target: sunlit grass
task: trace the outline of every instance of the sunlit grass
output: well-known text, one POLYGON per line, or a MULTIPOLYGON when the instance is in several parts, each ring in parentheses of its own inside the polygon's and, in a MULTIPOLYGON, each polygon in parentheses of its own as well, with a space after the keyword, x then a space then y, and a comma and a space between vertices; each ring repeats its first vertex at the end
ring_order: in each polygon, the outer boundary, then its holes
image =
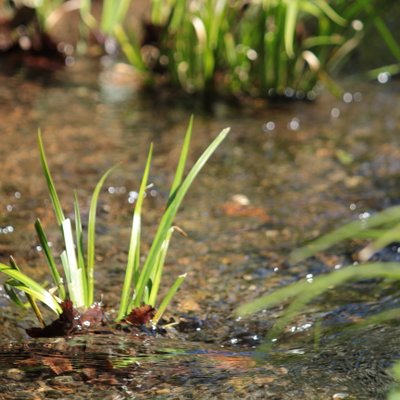
MULTIPOLYGON (((115 167, 109 169, 100 179, 93 192, 89 212, 86 239, 82 227, 81 214, 76 191, 74 197, 74 207, 75 221, 66 218, 47 162, 41 133, 39 131, 38 140, 41 164, 56 218, 63 239, 64 247, 60 257, 63 273, 60 273, 56 261, 57 257, 51 251, 45 231, 39 219, 34 224, 53 280, 51 291, 46 289, 22 272, 11 257, 9 266, 0 263, 0 271, 9 277, 5 283, 5 288, 11 300, 19 306, 26 306, 19 293, 24 292, 29 303, 43 326, 44 322, 36 302, 39 301, 58 314, 62 312, 60 305, 62 301, 71 300, 75 308, 83 310, 90 308, 95 302, 94 287, 96 212, 97 205, 102 186, 115 167)), ((116 320, 121 321, 134 309, 146 304, 156 309, 152 324, 157 324, 177 291, 186 277, 185 273, 178 276, 163 298, 159 299, 159 291, 162 285, 164 264, 171 236, 175 230, 182 233, 182 229, 172 226, 175 216, 188 190, 196 177, 208 160, 228 134, 229 128, 224 129, 212 142, 184 177, 193 125, 192 117, 187 130, 166 206, 151 246, 142 266, 141 263, 141 222, 142 206, 145 198, 153 151, 153 146, 151 145, 134 209, 130 242, 124 282, 121 294, 119 310, 116 320)))
MULTIPOLYGON (((191 93, 217 91, 225 93, 241 94, 245 93, 258 96, 283 96, 304 99, 315 99, 314 87, 321 82, 337 95, 342 91, 331 77, 346 64, 349 55, 361 44, 366 32, 374 28, 395 59, 400 63, 400 47, 381 17, 384 7, 380 7, 372 0, 351 2, 339 0, 333 2, 298 0, 294 1, 272 0, 233 3, 225 0, 210 0, 191 2, 184 0, 175 0, 168 2, 152 0, 151 24, 160 29, 159 41, 150 44, 158 58, 153 72, 154 65, 148 65, 150 73, 157 74, 156 69, 167 73, 170 81, 191 93)), ((122 47, 129 60, 133 60, 132 54, 140 54, 141 50, 137 41, 127 42, 124 38, 122 47)), ((132 61, 141 70, 146 63, 143 58, 141 62, 132 61)))
MULTIPOLYGON (((83 0, 79 2, 62 2, 58 0, 40 1, 34 4, 44 29, 65 14, 67 19, 70 7, 80 11, 82 22, 79 27, 82 45, 89 31, 101 31, 105 37, 116 38, 127 60, 145 79, 147 84, 156 85, 161 81, 170 83, 190 93, 217 93, 268 97, 283 96, 300 99, 314 99, 316 95, 315 89, 321 82, 336 95, 341 94, 341 89, 332 78, 347 64, 350 54, 362 44, 367 32, 374 30, 393 57, 393 65, 388 66, 388 71, 398 71, 400 63, 400 46, 384 19, 395 1, 378 2, 373 0, 332 0, 264 0, 247 2, 222 0, 150 0, 149 20, 145 21, 151 33, 158 32, 149 42, 143 42, 138 34, 141 27, 129 25, 128 13, 136 8, 132 0, 113 1, 104 0, 100 16, 95 17, 91 0, 83 0)), ((371 71, 370 76, 376 77, 376 71, 371 71)))

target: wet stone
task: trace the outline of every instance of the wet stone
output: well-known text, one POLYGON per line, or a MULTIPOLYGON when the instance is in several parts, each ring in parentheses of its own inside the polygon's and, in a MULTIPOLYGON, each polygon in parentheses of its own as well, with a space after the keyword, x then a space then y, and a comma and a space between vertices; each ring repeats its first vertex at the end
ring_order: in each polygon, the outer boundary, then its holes
POLYGON ((58 376, 53 378, 49 383, 53 385, 72 385, 76 384, 76 383, 73 376, 68 375, 66 376, 58 376))
POLYGON ((25 377, 25 373, 24 371, 17 368, 12 368, 8 370, 7 369, 6 375, 8 379, 11 379, 17 381, 21 380, 25 377))

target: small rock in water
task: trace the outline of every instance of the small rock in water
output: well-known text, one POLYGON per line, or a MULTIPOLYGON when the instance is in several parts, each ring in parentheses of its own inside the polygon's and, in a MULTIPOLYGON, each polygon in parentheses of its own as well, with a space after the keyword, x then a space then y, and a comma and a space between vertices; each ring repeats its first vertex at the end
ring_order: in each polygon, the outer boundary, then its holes
POLYGON ((8 370, 6 374, 8 379, 13 379, 11 380, 19 381, 23 379, 25 375, 25 373, 24 371, 17 368, 12 368, 8 370))
POLYGON ((340 400, 341 399, 346 399, 349 395, 348 393, 344 393, 343 391, 342 393, 338 392, 340 393, 335 393, 332 397, 332 399, 340 400))

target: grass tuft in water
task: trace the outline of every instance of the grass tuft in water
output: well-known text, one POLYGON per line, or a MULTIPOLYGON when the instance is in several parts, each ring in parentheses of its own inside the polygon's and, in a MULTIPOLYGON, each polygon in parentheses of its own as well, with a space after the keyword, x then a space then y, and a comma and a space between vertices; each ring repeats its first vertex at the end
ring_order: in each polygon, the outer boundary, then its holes
MULTIPOLYGON (((115 167, 110 168, 101 178, 94 189, 90 205, 85 252, 80 208, 75 191, 74 196, 75 230, 70 219, 65 217, 47 161, 41 133, 38 132, 38 141, 41 164, 56 218, 63 239, 64 249, 60 256, 63 274, 59 272, 55 257, 48 243, 47 237, 40 220, 36 221, 35 228, 47 262, 54 285, 49 291, 30 278, 19 269, 15 261, 11 258, 10 265, 0 264, 0 271, 9 276, 4 287, 12 301, 19 306, 31 306, 41 324, 45 324, 36 300, 42 303, 61 316, 68 301, 73 303, 73 307, 84 312, 94 305, 94 277, 96 210, 99 196, 104 183, 115 167), (27 305, 20 296, 21 291, 25 293, 28 303, 27 305)), ((149 152, 133 214, 131 234, 128 256, 117 321, 123 320, 128 316, 137 320, 134 311, 140 310, 139 315, 146 306, 151 312, 144 320, 151 314, 153 324, 157 324, 187 275, 181 274, 166 292, 164 299, 159 299, 159 290, 161 286, 165 259, 171 237, 174 231, 185 233, 179 228, 172 225, 181 203, 194 180, 208 160, 228 134, 229 128, 222 130, 184 177, 193 125, 193 116, 187 130, 166 206, 151 246, 143 265, 141 265, 141 214, 147 186, 154 146, 150 146, 149 152)))

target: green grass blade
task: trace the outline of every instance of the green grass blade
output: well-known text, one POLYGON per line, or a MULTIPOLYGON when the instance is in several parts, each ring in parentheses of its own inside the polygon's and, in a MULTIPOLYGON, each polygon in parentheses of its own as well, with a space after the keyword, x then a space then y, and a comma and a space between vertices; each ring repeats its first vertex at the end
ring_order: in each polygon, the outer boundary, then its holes
MULTIPOLYGON (((41 312, 35 300, 35 297, 30 294, 31 293, 25 292, 26 296, 31 307, 40 324, 44 327, 46 325, 41 312)), ((10 260, 10 266, 16 270, 20 272, 20 269, 16 263, 13 257, 11 255, 10 260)), ((9 281, 9 285, 11 283, 10 279, 9 281)))
POLYGON ((396 206, 387 209, 366 219, 353 221, 313 241, 313 242, 306 246, 296 250, 290 255, 291 262, 297 262, 301 261, 342 241, 356 236, 364 231, 384 224, 393 223, 400 220, 400 206, 396 206))
POLYGON ((61 225, 62 221, 64 221, 65 217, 62 208, 55 186, 49 169, 46 157, 40 129, 38 131, 38 141, 40 156, 40 160, 42 168, 47 184, 50 196, 53 206, 58 224, 61 225))
POLYGON ((292 0, 288 2, 287 6, 285 22, 284 31, 284 37, 285 49, 287 54, 289 58, 293 58, 295 54, 294 55, 294 50, 293 45, 295 38, 295 31, 298 13, 298 6, 299 0, 292 0))
POLYGON ((13 279, 9 278, 4 284, 3 286, 6 293, 9 297, 11 301, 19 307, 24 308, 30 307, 29 306, 29 304, 22 301, 18 294, 14 289, 15 286, 19 284, 18 282, 13 279))
POLYGON ((173 182, 171 186, 168 203, 171 201, 176 189, 178 188, 182 181, 183 176, 185 169, 186 162, 190 145, 191 138, 193 129, 193 122, 194 116, 193 118, 193 114, 190 118, 186 133, 184 139, 184 143, 183 143, 181 152, 174 178, 173 182))
POLYGON ((140 256, 140 244, 141 222, 141 211, 147 185, 150 169, 153 150, 153 145, 151 145, 149 151, 146 164, 134 210, 132 224, 128 258, 126 269, 119 310, 117 318, 119 320, 125 317, 128 313, 129 304, 131 300, 131 290, 133 279, 137 274, 138 272, 140 256))
POLYGON ((85 269, 84 253, 83 248, 83 233, 81 217, 79 203, 76 191, 74 191, 74 207, 75 223, 76 245, 78 260, 78 264, 79 268, 85 269))
POLYGON ((91 305, 88 298, 89 294, 88 288, 87 275, 84 256, 83 237, 82 223, 81 218, 81 214, 80 210, 79 203, 76 191, 74 191, 74 203, 75 225, 76 245, 77 261, 78 267, 81 273, 82 279, 82 286, 84 290, 84 302, 87 307, 91 305))
POLYGON ((151 3, 151 20, 152 24, 156 25, 161 26, 162 22, 163 9, 164 1, 160 0, 152 0, 151 3))
POLYGON ((46 290, 36 282, 23 273, 10 266, 0 263, 0 271, 13 279, 18 282, 21 283, 21 287, 17 288, 29 294, 37 299, 46 305, 51 309, 59 314, 63 311, 55 298, 55 297, 46 290))
POLYGON ((90 307, 93 303, 94 299, 94 272, 95 250, 95 235, 96 213, 98 198, 102 187, 105 181, 110 174, 117 166, 113 166, 113 167, 106 171, 97 184, 94 190, 92 197, 89 211, 88 224, 87 251, 87 265, 85 273, 86 274, 85 281, 86 286, 85 289, 86 296, 85 297, 85 303, 86 307, 90 307))
POLYGON ((400 61, 400 47, 398 42, 383 19, 378 16, 374 15, 374 23, 376 28, 380 34, 386 45, 391 52, 393 56, 398 60, 396 61, 400 61))
POLYGON ((70 278, 68 282, 69 294, 74 305, 77 308, 85 306, 85 296, 84 279, 83 277, 84 271, 79 268, 76 257, 74 238, 73 236, 71 222, 69 218, 63 221, 62 226, 65 248, 65 255, 63 265, 64 265, 64 269, 68 269, 68 274, 66 270, 66 276, 69 276, 70 278))
POLYGON ((92 1, 90 0, 81 0, 79 9, 80 13, 80 15, 83 21, 89 28, 93 30, 97 28, 98 24, 96 18, 92 15, 91 11, 92 5, 92 1))
POLYGON ((391 243, 396 242, 400 240, 400 224, 398 224, 391 229, 389 229, 384 232, 376 239, 365 247, 358 253, 358 257, 360 261, 366 261, 372 257, 375 253, 391 243))
POLYGON ((143 72, 148 70, 147 69, 141 53, 140 48, 135 37, 132 38, 133 33, 131 36, 131 40, 127 35, 124 29, 121 25, 115 25, 113 32, 124 54, 131 65, 138 70, 143 72))
POLYGON ((229 132, 230 128, 226 128, 217 136, 200 157, 190 171, 180 186, 173 199, 164 213, 161 220, 156 234, 148 255, 140 275, 136 287, 136 291, 135 306, 139 306, 150 275, 158 256, 161 247, 166 237, 181 203, 188 190, 196 177, 205 164, 217 148, 226 137, 229 132))
POLYGON ((179 276, 169 290, 167 294, 162 301, 152 321, 154 325, 156 325, 162 316, 172 299, 182 284, 185 279, 187 274, 186 273, 184 274, 179 276))
POLYGON ((341 16, 324 0, 314 0, 314 1, 325 15, 330 19, 337 24, 341 26, 345 26, 347 24, 347 20, 341 16))
POLYGON ((161 247, 156 264, 156 266, 152 271, 150 278, 152 282, 151 290, 149 296, 148 304, 155 308, 156 304, 157 298, 162 276, 164 264, 170 241, 172 234, 174 231, 174 227, 170 228, 166 237, 161 247))
POLYGON ((48 240, 44 230, 39 219, 37 219, 35 223, 35 229, 41 246, 44 252, 46 260, 48 264, 53 280, 55 284, 58 289, 58 294, 61 299, 64 300, 66 299, 66 295, 65 290, 62 279, 57 268, 52 252, 48 244, 48 240))
POLYGON ((395 263, 389 262, 387 263, 371 263, 351 266, 314 278, 312 282, 302 281, 280 288, 247 304, 240 306, 236 311, 237 315, 245 315, 252 314, 261 310, 266 309, 294 297, 294 301, 302 306, 325 291, 344 283, 351 281, 364 279, 383 278, 396 280, 400 280, 400 263, 395 263))

